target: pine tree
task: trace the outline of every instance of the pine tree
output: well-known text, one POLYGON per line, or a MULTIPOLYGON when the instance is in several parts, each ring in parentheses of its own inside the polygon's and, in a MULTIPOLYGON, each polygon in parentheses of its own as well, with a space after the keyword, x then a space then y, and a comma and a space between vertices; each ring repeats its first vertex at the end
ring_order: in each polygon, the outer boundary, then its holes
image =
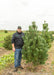
POLYGON ((48 57, 48 53, 47 55, 48 49, 48 44, 47 44, 45 39, 38 33, 36 24, 34 23, 36 22, 32 22, 32 25, 29 26, 29 31, 25 33, 24 41, 24 45, 22 50, 23 58, 24 59, 25 59, 27 63, 30 62, 34 63, 32 64, 35 65, 40 64, 44 64, 48 57))
POLYGON ((45 39, 47 43, 49 48, 51 47, 51 43, 52 39, 51 40, 52 36, 48 30, 49 30, 48 25, 49 24, 45 22, 47 21, 44 21, 42 34, 43 38, 45 39))

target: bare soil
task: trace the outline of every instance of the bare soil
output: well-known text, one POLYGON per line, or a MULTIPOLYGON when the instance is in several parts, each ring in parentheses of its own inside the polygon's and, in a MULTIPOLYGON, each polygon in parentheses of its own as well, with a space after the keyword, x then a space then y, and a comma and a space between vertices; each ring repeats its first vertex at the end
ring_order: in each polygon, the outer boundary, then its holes
POLYGON ((0 57, 3 55, 8 54, 12 51, 6 50, 5 48, 1 48, 0 46, 0 57))

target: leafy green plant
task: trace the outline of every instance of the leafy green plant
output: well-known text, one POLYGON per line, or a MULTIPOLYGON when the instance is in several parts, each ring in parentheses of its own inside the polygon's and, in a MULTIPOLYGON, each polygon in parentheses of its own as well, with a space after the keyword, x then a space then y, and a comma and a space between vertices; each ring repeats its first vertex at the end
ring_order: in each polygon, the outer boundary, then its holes
POLYGON ((4 56, 0 57, 0 70, 6 67, 6 65, 7 67, 9 63, 10 64, 14 62, 14 53, 12 52, 13 53, 6 55, 2 55, 4 56))

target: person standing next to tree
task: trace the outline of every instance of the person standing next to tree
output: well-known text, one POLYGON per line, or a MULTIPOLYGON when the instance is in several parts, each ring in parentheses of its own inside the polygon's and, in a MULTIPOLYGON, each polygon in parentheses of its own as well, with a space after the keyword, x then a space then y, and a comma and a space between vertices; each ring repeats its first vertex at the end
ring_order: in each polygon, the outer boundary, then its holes
POLYGON ((18 71, 19 66, 22 70, 23 68, 21 65, 21 59, 22 55, 21 51, 24 44, 23 38, 24 34, 21 29, 21 26, 18 26, 16 33, 13 34, 12 39, 12 49, 14 52, 14 65, 15 67, 14 72, 18 71))

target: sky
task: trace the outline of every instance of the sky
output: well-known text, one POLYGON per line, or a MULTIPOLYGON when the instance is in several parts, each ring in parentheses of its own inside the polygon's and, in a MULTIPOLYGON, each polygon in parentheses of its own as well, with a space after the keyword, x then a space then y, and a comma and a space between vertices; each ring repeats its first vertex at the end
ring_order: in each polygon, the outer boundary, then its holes
POLYGON ((48 24, 49 26, 49 30, 52 30, 53 32, 54 28, 54 0, 0 0, 0 30, 16 30, 17 28, 17 26, 21 26, 22 28, 22 30, 28 30, 29 25, 31 25, 33 20, 34 22, 35 20, 37 27, 38 25, 38 30, 42 30, 42 24, 44 23, 44 19, 48 24))

